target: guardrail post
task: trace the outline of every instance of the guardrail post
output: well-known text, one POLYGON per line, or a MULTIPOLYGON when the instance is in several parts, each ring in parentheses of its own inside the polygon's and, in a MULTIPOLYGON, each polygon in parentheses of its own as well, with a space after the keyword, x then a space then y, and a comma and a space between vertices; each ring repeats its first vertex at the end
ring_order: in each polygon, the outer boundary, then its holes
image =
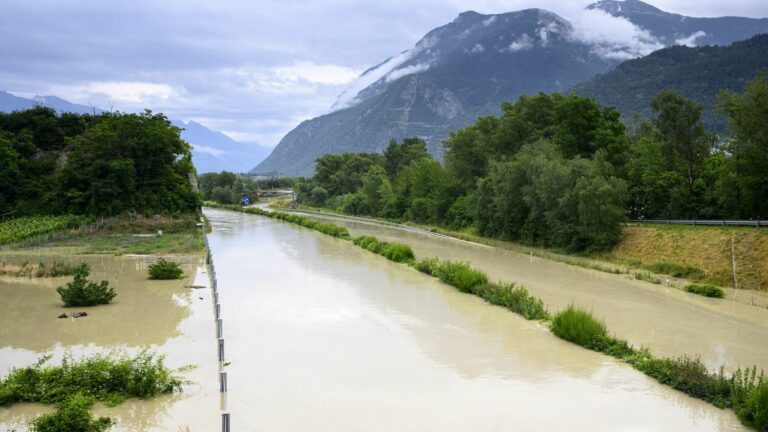
POLYGON ((230 432, 230 414, 228 413, 222 413, 222 432, 230 432))
POLYGON ((222 393, 226 393, 227 391, 227 372, 220 372, 220 392, 222 393))

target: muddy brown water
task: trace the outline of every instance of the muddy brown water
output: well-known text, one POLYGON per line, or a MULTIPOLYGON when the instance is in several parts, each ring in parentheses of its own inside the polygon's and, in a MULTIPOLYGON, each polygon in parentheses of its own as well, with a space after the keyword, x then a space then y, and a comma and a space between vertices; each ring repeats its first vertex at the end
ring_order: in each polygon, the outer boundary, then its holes
MULTIPOLYGON (((276 220, 245 214, 209 209, 204 210, 215 228, 210 238, 218 275, 229 376, 228 410, 232 413, 232 431, 507 431, 514 430, 537 431, 731 431, 744 429, 731 411, 719 409, 661 385, 622 363, 557 339, 541 324, 528 321, 404 266, 395 264, 340 240, 276 220)), ((493 258, 502 254, 376 228, 356 227, 358 234, 367 230, 384 238, 414 242, 418 253, 455 254, 499 267, 497 277, 524 263, 493 258)), ((544 279, 530 289, 540 296, 538 285, 570 286, 605 276, 556 266, 536 272, 519 270, 521 274, 544 279)), ((653 306, 621 296, 621 289, 609 284, 597 284, 592 294, 574 291, 570 301, 613 295, 622 310, 649 311, 653 306), (598 291, 609 286, 616 291, 598 291)), ((688 302, 680 310, 710 310, 688 302)), ((649 296, 660 300, 669 298, 663 291, 649 296)), ((725 340, 712 343, 726 346, 724 357, 731 355, 725 340)), ((692 341, 689 349, 699 349, 703 345, 692 341)), ((625 312, 626 322, 638 315, 625 312)), ((656 333, 654 341, 666 337, 656 333)))
POLYGON ((515 251, 486 246, 380 225, 336 218, 329 218, 336 224, 346 226, 352 235, 373 235, 381 240, 402 242, 411 246, 418 259, 432 257, 444 259, 466 261, 487 273, 491 279, 518 283, 543 300, 552 313, 573 304, 591 310, 597 317, 604 319, 610 331, 637 346, 649 347, 655 355, 677 357, 684 355, 699 357, 712 371, 724 367, 728 372, 738 367, 756 367, 768 371, 768 309, 728 300, 707 298, 677 289, 634 280, 626 275, 616 275, 531 256, 515 251))
MULTIPOLYGON (((51 363, 57 363, 67 351, 77 358, 90 353, 108 352, 133 354, 143 349, 149 349, 166 356, 166 364, 173 368, 191 365, 195 367, 181 374, 192 383, 185 385, 184 393, 145 400, 129 400, 116 407, 97 406, 94 413, 117 418, 117 424, 112 431, 176 431, 189 424, 192 431, 214 430, 219 424, 219 395, 218 391, 215 332, 210 289, 187 289, 184 285, 207 284, 205 268, 199 258, 190 259, 184 266, 187 279, 176 281, 148 281, 143 259, 139 257, 87 256, 61 257, 44 250, 0 254, 0 261, 13 264, 61 261, 77 263, 86 261, 92 268, 90 279, 107 279, 119 294, 110 305, 82 308, 63 308, 55 289, 72 278, 20 278, 0 276, 0 358, 0 375, 5 376, 10 369, 29 365, 44 355, 52 355, 51 363), (85 311, 89 316, 76 319, 57 319, 58 314, 85 311)), ((23 430, 38 415, 51 411, 52 407, 35 404, 19 404, 0 409, 0 431, 16 429, 23 430)))

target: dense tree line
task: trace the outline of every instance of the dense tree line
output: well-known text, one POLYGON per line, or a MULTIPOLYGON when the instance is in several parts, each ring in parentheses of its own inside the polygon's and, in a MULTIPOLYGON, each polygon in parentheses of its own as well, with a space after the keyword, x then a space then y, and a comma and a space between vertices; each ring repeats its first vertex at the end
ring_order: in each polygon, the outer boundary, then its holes
POLYGON ((192 189, 189 176, 195 174, 191 159, 191 146, 180 138, 180 129, 172 125, 165 116, 147 111, 140 114, 108 113, 95 116, 65 113, 58 116, 52 109, 39 107, 34 109, 0 114, 0 213, 14 212, 21 215, 64 213, 96 215, 112 215, 127 211, 134 211, 146 214, 163 213, 178 213, 194 211, 199 206, 199 196, 192 189))
POLYGON ((243 196, 248 196, 255 200, 255 193, 258 189, 257 183, 253 180, 247 177, 230 172, 224 171, 220 173, 207 173, 203 174, 198 177, 198 185, 203 201, 214 201, 223 204, 240 204, 243 196))
POLYGON ((243 198, 247 197, 253 202, 257 201, 259 192, 271 189, 292 188, 296 179, 290 178, 280 178, 256 180, 250 177, 226 171, 218 173, 206 173, 198 176, 198 184, 203 201, 213 201, 222 204, 240 204, 243 198))
POLYGON ((707 132, 701 121, 702 106, 667 89, 652 99, 653 119, 625 128, 617 111, 576 95, 544 94, 522 97, 515 103, 503 103, 501 116, 483 116, 475 123, 451 134, 444 144, 446 149, 444 166, 427 154, 425 142, 416 137, 390 143, 384 154, 358 154, 324 155, 317 160, 316 176, 296 184, 300 202, 333 208, 344 212, 443 225, 457 229, 470 228, 483 235, 576 251, 607 249, 618 241, 622 223, 629 218, 761 218, 768 214, 768 75, 761 74, 740 94, 721 92, 719 110, 729 118, 730 136, 717 136, 707 132))

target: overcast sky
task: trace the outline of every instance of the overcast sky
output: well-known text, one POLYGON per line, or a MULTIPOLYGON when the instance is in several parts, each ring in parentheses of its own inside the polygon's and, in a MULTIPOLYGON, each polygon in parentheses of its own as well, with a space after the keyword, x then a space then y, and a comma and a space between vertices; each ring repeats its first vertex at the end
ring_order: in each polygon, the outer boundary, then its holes
MULTIPOLYGON (((180 120, 193 120, 240 140, 272 147, 301 121, 327 112, 340 92, 366 69, 414 45, 427 31, 453 20, 460 12, 471 9, 483 13, 507 12, 530 7, 546 8, 573 20, 590 1, 570 0, 470 0, 228 0, 206 1, 176 0, 132 0, 123 2, 104 0, 0 0, 0 89, 22 96, 55 95, 73 102, 124 111, 134 111, 149 108, 180 120)), ((692 16, 768 16, 768 0, 657 0, 650 3, 664 10, 692 16)))

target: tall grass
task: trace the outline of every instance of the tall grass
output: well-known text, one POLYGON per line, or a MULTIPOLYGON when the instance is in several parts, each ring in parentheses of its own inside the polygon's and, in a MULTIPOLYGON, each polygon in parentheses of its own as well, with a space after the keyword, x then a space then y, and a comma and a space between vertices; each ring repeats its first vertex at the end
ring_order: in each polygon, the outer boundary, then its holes
POLYGON ((607 337, 607 330, 604 323, 595 319, 591 313, 585 310, 570 305, 566 308, 555 315, 552 321, 552 332, 557 336, 563 339, 581 346, 589 348, 602 338, 607 337))

